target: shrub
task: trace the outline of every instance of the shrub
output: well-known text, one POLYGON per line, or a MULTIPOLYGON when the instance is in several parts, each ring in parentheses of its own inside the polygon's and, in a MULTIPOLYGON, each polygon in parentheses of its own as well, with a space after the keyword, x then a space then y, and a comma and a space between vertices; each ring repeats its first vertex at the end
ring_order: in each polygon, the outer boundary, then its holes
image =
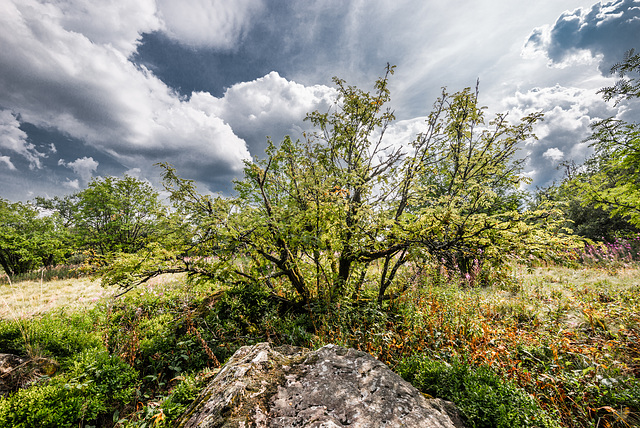
POLYGON ((66 314, 63 310, 58 312, 48 313, 40 317, 29 319, 0 320, 0 348, 5 352, 21 355, 53 357, 64 366, 71 361, 80 353, 87 349, 98 348, 102 346, 100 336, 94 330, 94 319, 87 313, 66 314))
MULTIPOLYGON (((173 291, 155 295, 148 293, 141 295, 132 295, 118 302, 108 310, 106 322, 106 341, 110 352, 121 356, 138 370, 147 383, 154 388, 164 386, 166 380, 185 372, 197 371, 207 366, 209 360, 202 343, 189 327, 200 322, 200 318, 190 322, 192 315, 192 307, 198 303, 183 295, 178 297, 173 291)), ((210 339, 210 335, 204 334, 206 340, 210 339)))
POLYGON ((21 354, 25 352, 25 343, 22 325, 17 321, 1 319, 0 322, 0 348, 4 353, 21 354))
POLYGON ((198 375, 190 375, 183 378, 173 389, 170 394, 162 403, 162 408, 167 419, 167 422, 177 419, 198 395, 200 391, 205 385, 206 378, 198 375))
POLYGON ((20 390, 16 393, 6 398, 0 400, 0 426, 4 427, 25 428, 37 427, 46 428, 64 428, 77 426, 76 421, 80 419, 82 406, 85 398, 80 391, 68 389, 58 382, 46 385, 37 385, 27 389, 20 390))
POLYGON ((135 369, 130 366, 118 356, 111 355, 104 350, 93 349, 85 352, 80 355, 69 375, 69 380, 65 386, 82 390, 86 398, 85 413, 88 420, 96 419, 99 414, 112 411, 128 403, 133 399, 136 390, 138 374, 135 369))
POLYGON ((35 384, 29 388, 20 390, 14 394, 0 400, 0 427, 29 428, 33 427, 52 428, 78 426, 78 421, 96 421, 101 415, 110 414, 122 408, 133 399, 136 388, 137 372, 118 357, 110 355, 104 350, 92 349, 82 353, 75 362, 72 370, 68 374, 51 379, 48 383, 35 384))
POLYGON ((525 391, 503 378, 486 366, 473 367, 463 360, 454 360, 450 363, 428 359, 426 356, 419 355, 405 360, 400 365, 397 371, 423 393, 455 402, 468 425, 474 428, 528 428, 537 427, 543 428, 559 427, 557 423, 553 421, 525 391))

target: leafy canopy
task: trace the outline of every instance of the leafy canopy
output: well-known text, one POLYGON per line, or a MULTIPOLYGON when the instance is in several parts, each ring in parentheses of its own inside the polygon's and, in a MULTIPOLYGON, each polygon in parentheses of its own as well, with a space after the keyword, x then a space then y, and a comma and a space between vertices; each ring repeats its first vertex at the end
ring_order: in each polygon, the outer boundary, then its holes
POLYGON ((28 204, 19 202, 13 203, 0 199, 0 265, 8 275, 23 274, 43 266, 49 266, 61 261, 68 252, 69 240, 65 230, 62 226, 57 215, 49 215, 42 213, 34 207, 28 204))
POLYGON ((79 248, 92 250, 102 255, 120 252, 133 253, 143 248, 161 233, 158 227, 159 219, 163 214, 164 210, 157 191, 148 183, 126 174, 123 178, 111 177, 94 178, 86 189, 67 197, 48 200, 40 198, 37 202, 43 207, 55 209, 64 219, 66 225, 73 233, 79 248))
POLYGON ((386 105, 390 99, 388 83, 394 67, 387 67, 385 75, 377 80, 372 93, 347 85, 342 79, 334 78, 339 96, 331 112, 312 112, 306 118, 315 128, 295 142, 287 136, 278 146, 269 140, 265 158, 245 162, 244 178, 235 184, 236 196, 229 198, 198 194, 192 181, 180 178, 170 165, 163 164, 165 185, 177 211, 184 220, 182 241, 170 249, 153 246, 138 256, 123 257, 106 272, 105 281, 129 287, 165 271, 185 271, 195 276, 229 282, 269 287, 274 293, 289 294, 305 303, 314 300, 333 302, 349 297, 357 300, 366 290, 375 289, 379 303, 406 289, 409 281, 398 281, 399 274, 429 258, 437 258, 449 267, 468 272, 484 262, 498 264, 509 254, 548 250, 556 222, 551 211, 521 212, 522 161, 514 158, 518 144, 533 137, 532 128, 542 115, 532 114, 512 125, 503 114, 486 121, 483 107, 478 106, 477 90, 467 89, 451 94, 444 90, 426 119, 423 132, 410 141, 394 141, 385 134, 395 115, 386 105))
MULTIPOLYGON (((595 150, 595 155, 588 160, 573 180, 574 185, 585 195, 584 203, 605 209, 613 216, 622 217, 636 227, 640 226, 640 159, 640 124, 627 122, 612 117, 593 124, 593 134, 588 138, 595 150)), ((640 97, 640 55, 631 50, 625 56, 623 61, 612 68, 612 73, 617 73, 620 78, 614 86, 605 88, 600 91, 607 101, 614 100, 616 105, 623 101, 640 97)))

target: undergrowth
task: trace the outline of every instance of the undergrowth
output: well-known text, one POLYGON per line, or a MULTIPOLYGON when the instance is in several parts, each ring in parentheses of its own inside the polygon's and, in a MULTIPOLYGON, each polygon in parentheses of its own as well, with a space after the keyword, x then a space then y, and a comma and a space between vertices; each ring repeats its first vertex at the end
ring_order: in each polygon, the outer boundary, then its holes
POLYGON ((0 320, 0 349, 18 355, 44 358, 58 362, 58 372, 28 380, 28 388, 14 391, 0 401, 0 422, 0 426, 28 426, 38 419, 41 426, 169 427, 219 368, 239 347, 264 341, 313 348, 332 343, 365 351, 384 361, 428 395, 456 401, 470 427, 524 427, 626 427, 640 424, 640 349, 640 289, 637 284, 638 270, 620 268, 613 272, 608 267, 577 270, 557 267, 533 268, 515 266, 509 271, 477 283, 435 267, 410 277, 410 288, 401 297, 378 306, 365 289, 357 302, 301 307, 273 297, 267 289, 256 287, 219 288, 209 284, 186 284, 182 278, 157 278, 121 298, 104 300, 85 310, 58 310, 35 316, 0 320))

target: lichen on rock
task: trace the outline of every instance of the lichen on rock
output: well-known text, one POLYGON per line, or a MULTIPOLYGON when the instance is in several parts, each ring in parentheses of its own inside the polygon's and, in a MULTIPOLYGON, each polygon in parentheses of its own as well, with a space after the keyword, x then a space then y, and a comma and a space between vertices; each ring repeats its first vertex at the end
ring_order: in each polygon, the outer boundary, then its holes
POLYGON ((178 428, 264 427, 349 427, 353 428, 398 427, 464 427, 453 403, 435 399, 427 400, 421 393, 382 363, 364 352, 328 345, 315 351, 287 346, 273 348, 268 342, 239 349, 176 423, 178 428))

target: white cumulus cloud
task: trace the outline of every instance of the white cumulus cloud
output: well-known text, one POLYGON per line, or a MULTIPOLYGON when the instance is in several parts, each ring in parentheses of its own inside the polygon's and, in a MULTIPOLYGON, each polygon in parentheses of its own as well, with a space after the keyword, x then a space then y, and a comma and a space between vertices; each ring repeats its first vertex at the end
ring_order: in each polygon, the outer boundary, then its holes
POLYGON ((184 2, 173 0, 157 0, 160 16, 164 23, 164 30, 168 36, 184 44, 195 46, 202 46, 225 49, 233 48, 246 31, 252 17, 262 10, 264 3, 260 0, 236 0, 232 1, 216 0, 190 0, 187 6, 184 2))
POLYGON ((74 190, 79 190, 80 188, 79 180, 77 179, 72 180, 70 179, 66 179, 66 180, 63 184, 63 186, 67 188, 76 191, 74 190))
POLYGON ((253 81, 238 83, 227 89, 222 98, 216 98, 207 93, 199 92, 192 95, 190 103, 196 108, 221 118, 232 127, 235 132, 246 140, 253 155, 262 156, 266 146, 267 128, 273 134, 268 136, 278 141, 285 135, 298 134, 306 114, 317 109, 327 111, 338 95, 334 89, 323 85, 305 86, 281 77, 277 72, 272 72, 253 81))
POLYGON ((543 157, 557 162, 562 160, 564 157, 564 153, 559 149, 554 147, 548 149, 543 153, 543 157))
POLYGON ((0 163, 4 164, 9 170, 16 170, 16 168, 13 164, 8 156, 0 156, 0 163))
MULTIPOLYGON (((114 0, 106 3, 83 1, 41 3, 34 0, 0 0, 0 29, 0 105, 9 105, 22 121, 44 128, 53 129, 85 142, 110 155, 128 168, 139 167, 148 173, 154 162, 171 161, 180 169, 188 171, 192 178, 226 177, 227 181, 241 170, 244 160, 251 157, 246 145, 221 118, 195 107, 191 101, 182 98, 148 70, 129 61, 128 56, 135 48, 142 32, 160 28, 153 1, 132 2, 114 0)), ((1 147, 16 151, 28 158, 34 168, 40 167, 38 152, 26 143, 24 134, 16 133, 18 122, 13 116, 8 128, 13 136, 3 138, 1 147)), ((233 10, 252 10, 252 1, 242 6, 228 6, 230 18, 233 10)), ((0 119, 5 124, 10 113, 4 112, 0 119)), ((213 10, 220 5, 211 3, 213 10)))
POLYGON ((79 158, 74 161, 68 163, 61 159, 58 162, 59 165, 62 165, 73 170, 85 183, 89 181, 93 175, 97 170, 99 163, 91 157, 85 157, 79 158))
MULTIPOLYGON (((5 151, 9 151, 19 155, 26 159, 29 163, 30 169, 41 168, 41 160, 45 155, 37 150, 35 146, 27 141, 27 134, 19 128, 19 122, 11 111, 7 110, 0 110, 0 150, 5 151)), ((11 162, 9 157, 5 155, 2 157, 7 159, 2 162, 8 164, 11 170, 16 168, 11 162)))
POLYGON ((545 120, 536 126, 534 130, 539 139, 528 142, 523 151, 528 159, 525 172, 534 178, 539 185, 548 185, 554 180, 558 180, 563 177, 558 169, 558 162, 563 160, 581 163, 593 152, 584 139, 590 135, 593 121, 616 115, 617 110, 605 103, 595 91, 557 85, 553 87, 535 88, 525 92, 518 91, 506 101, 511 117, 520 117, 536 111, 543 111, 545 120))
MULTIPOLYGON (((91 0, 49 0, 46 9, 47 13, 51 14, 64 30, 81 34, 94 44, 111 46, 127 57, 135 51, 142 33, 158 30, 163 27, 162 20, 158 17, 155 0, 138 0, 134 1, 116 0, 95 1, 91 0)), ((21 3, 30 3, 28 0, 21 3)), ((45 6, 40 6, 43 10, 45 6)))

